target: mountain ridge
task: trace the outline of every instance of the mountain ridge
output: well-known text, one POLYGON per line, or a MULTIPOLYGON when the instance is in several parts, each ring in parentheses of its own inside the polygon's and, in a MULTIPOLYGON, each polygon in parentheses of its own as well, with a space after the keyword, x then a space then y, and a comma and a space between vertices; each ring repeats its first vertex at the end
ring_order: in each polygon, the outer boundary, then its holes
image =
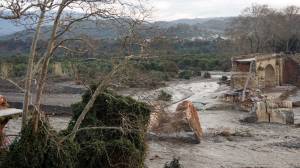
MULTIPOLYGON (((195 37, 207 38, 204 36, 213 36, 222 35, 229 25, 234 18, 235 17, 220 17, 218 18, 205 18, 185 19, 181 19, 170 21, 158 21, 150 23, 143 25, 143 27, 154 27, 159 31, 164 32, 166 36, 182 38, 197 38, 195 37)), ((99 24, 92 25, 94 24, 90 21, 86 21, 78 24, 74 26, 73 30, 72 30, 74 34, 86 34, 92 37, 104 39, 114 39, 119 37, 121 33, 125 32, 127 28, 123 26, 117 26, 108 20, 104 20, 99 24)), ((7 30, 5 31, 0 31, 0 40, 6 40, 16 38, 16 37, 24 39, 31 38, 32 36, 32 32, 23 29, 19 26, 14 25, 11 21, 0 19, 0 30, 7 30)), ((47 38, 48 34, 47 29, 47 25, 43 29, 42 38, 47 38)), ((144 32, 144 34, 152 34, 148 32, 144 32)))

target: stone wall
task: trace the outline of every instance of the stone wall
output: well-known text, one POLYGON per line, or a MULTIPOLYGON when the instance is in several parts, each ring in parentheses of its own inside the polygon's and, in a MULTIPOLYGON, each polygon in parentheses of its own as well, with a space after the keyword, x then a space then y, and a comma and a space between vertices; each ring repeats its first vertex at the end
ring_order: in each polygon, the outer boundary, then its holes
POLYGON ((261 58, 257 58, 256 63, 256 80, 258 88, 262 88, 260 89, 267 88, 277 86, 279 86, 282 82, 282 69, 283 65, 281 59, 281 58, 274 56, 273 57, 261 58))
MULTIPOLYGON (((255 57, 254 72, 254 76, 249 82, 248 88, 252 88, 254 89, 258 88, 261 89, 273 87, 278 86, 283 84, 283 75, 287 74, 283 74, 284 66, 284 59, 281 55, 277 55, 267 54, 266 55, 262 55, 254 56, 255 57)), ((244 86, 248 76, 249 69, 250 63, 238 63, 234 58, 232 61, 233 70, 232 81, 232 87, 236 89, 242 89, 244 86), (243 73, 243 75, 237 74, 238 73, 243 73)))
MULTIPOLYGON (((231 80, 231 87, 237 89, 243 89, 245 85, 249 73, 244 73, 246 74, 240 74, 232 75, 231 80)), ((248 87, 249 88, 256 88, 256 83, 255 76, 253 73, 253 77, 249 80, 248 87)))

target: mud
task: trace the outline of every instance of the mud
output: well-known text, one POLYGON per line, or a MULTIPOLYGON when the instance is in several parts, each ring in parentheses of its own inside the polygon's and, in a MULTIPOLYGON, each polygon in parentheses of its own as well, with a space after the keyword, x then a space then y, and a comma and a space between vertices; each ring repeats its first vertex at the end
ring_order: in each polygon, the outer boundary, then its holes
MULTIPOLYGON (((55 83, 48 83, 46 87, 46 89, 41 101, 42 102, 41 107, 42 111, 43 111, 49 114, 67 115, 71 115, 72 113, 70 106, 75 103, 81 101, 81 95, 84 91, 87 88, 83 88, 85 87, 79 85, 75 85, 74 82, 59 82, 55 83)), ((4 95, 7 99, 10 106, 11 107, 18 108, 22 108, 24 95, 21 91, 14 86, 8 82, 0 79, 0 95, 4 95)), ((31 104, 33 104, 35 96, 35 94, 33 91, 31 101, 30 99, 31 104)))
MULTIPOLYGON (((146 159, 146 165, 150 168, 162 168, 165 163, 171 161, 173 157, 179 158, 185 168, 190 168, 228 168, 254 167, 273 168, 293 168, 300 167, 300 151, 299 147, 300 139, 300 128, 294 125, 289 126, 285 125, 265 123, 251 123, 241 123, 239 120, 246 117, 248 113, 228 108, 225 110, 219 110, 223 108, 216 108, 213 110, 205 110, 205 106, 213 106, 213 104, 221 104, 217 99, 220 94, 227 91, 228 87, 218 85, 216 79, 208 80, 174 81, 169 86, 161 89, 165 89, 173 95, 173 99, 168 105, 169 111, 175 111, 176 105, 184 100, 189 100, 193 102, 199 110, 200 116, 200 121, 203 129, 204 135, 200 144, 194 144, 178 140, 176 141, 159 137, 150 136, 148 142, 148 153, 146 159)), ((150 91, 130 89, 122 92, 123 94, 133 96, 137 99, 154 99, 159 90, 154 90, 150 91)), ((68 122, 71 117, 50 117, 51 125, 59 130, 66 128, 68 122)), ((20 128, 20 119, 10 121, 6 130, 6 134, 17 134, 20 128)), ((300 125, 300 108, 295 108, 295 124, 300 125)))
MULTIPOLYGON (((298 159, 300 155, 300 151, 298 147, 300 135, 300 129, 293 126, 289 126, 277 124, 269 124, 265 123, 261 124, 254 123, 249 125, 238 121, 248 115, 246 112, 235 110, 228 108, 221 110, 223 108, 215 108, 215 110, 204 110, 206 106, 212 106, 215 104, 223 105, 217 99, 218 96, 230 88, 218 85, 216 81, 210 80, 208 81, 193 81, 189 83, 178 83, 170 86, 170 91, 177 97, 182 97, 187 96, 187 100, 190 100, 197 105, 200 110, 201 124, 204 130, 204 136, 200 144, 190 144, 183 141, 174 141, 167 139, 155 139, 149 140, 149 150, 146 163, 149 168, 159 168, 174 157, 179 158, 184 166, 190 168, 196 168, 203 167, 205 168, 234 167, 238 168, 243 167, 259 167, 282 168, 294 168, 300 166, 300 160, 298 159), (194 94, 181 94, 184 92, 194 94)), ((299 121, 300 110, 295 110, 296 121, 299 121)), ((177 102, 173 105, 169 106, 170 110, 175 109, 177 102)))

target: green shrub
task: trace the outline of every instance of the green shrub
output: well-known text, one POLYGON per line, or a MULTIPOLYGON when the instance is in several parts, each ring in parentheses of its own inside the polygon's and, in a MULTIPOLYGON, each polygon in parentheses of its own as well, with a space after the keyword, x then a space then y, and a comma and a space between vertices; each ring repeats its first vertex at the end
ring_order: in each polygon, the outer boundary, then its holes
POLYGON ((175 158, 174 157, 173 161, 169 162, 171 163, 166 163, 164 167, 165 168, 182 168, 184 167, 180 164, 179 159, 175 158))
POLYGON ((14 77, 21 77, 25 76, 26 72, 27 65, 24 63, 19 63, 21 64, 17 64, 13 66, 13 73, 14 77))
POLYGON ((162 61, 161 66, 164 72, 173 73, 177 74, 179 71, 179 69, 176 63, 172 61, 165 61, 167 62, 163 62, 162 61))
POLYGON ((163 90, 160 90, 160 92, 157 99, 159 100, 166 101, 171 101, 172 97, 172 95, 163 90))
POLYGON ((179 78, 183 79, 187 79, 187 80, 191 78, 193 75, 193 71, 187 70, 185 70, 179 73, 179 78))

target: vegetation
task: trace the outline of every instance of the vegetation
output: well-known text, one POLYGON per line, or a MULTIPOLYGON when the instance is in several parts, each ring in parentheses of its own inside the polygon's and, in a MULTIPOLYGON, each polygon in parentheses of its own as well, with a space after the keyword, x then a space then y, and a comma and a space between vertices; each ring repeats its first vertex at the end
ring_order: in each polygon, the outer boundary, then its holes
POLYGON ((175 158, 174 157, 173 161, 169 162, 171 163, 166 163, 164 167, 165 168, 182 168, 184 167, 180 164, 179 159, 175 158))
MULTIPOLYGON (((131 87, 142 87, 152 82, 151 86, 161 86, 161 81, 167 81, 173 78, 189 79, 196 76, 201 76, 203 70, 204 71, 215 70, 228 71, 231 65, 229 57, 227 57, 215 54, 192 54, 182 56, 178 55, 168 56, 162 56, 158 58, 155 57, 147 59, 130 60, 131 67, 128 67, 128 72, 130 79, 123 79, 123 85, 131 87)), ((97 82, 101 76, 111 71, 115 61, 121 62, 124 58, 115 58, 113 62, 110 58, 98 58, 89 60, 82 57, 80 57, 74 60, 67 57, 60 57, 51 61, 48 70, 50 74, 53 72, 53 68, 52 63, 57 62, 61 63, 62 69, 70 79, 74 79, 78 78, 89 83, 97 82), (74 70, 79 76, 75 77, 74 70)), ((26 62, 26 56, 14 55, 12 56, 4 56, 1 58, 3 62, 1 64, 6 63, 12 66, 9 72, 9 78, 19 78, 25 76, 27 60, 26 62)))
MULTIPOLYGON (((117 167, 143 167, 144 163, 144 158, 146 153, 145 136, 147 126, 150 116, 150 109, 146 104, 138 102, 129 97, 125 97, 117 95, 109 91, 106 91, 97 98, 92 109, 89 112, 83 121, 79 130, 85 128, 97 127, 100 129, 88 129, 77 133, 75 139, 80 146, 81 151, 80 151, 79 156, 83 156, 78 158, 80 165, 79 167, 99 167, 114 167, 113 164, 117 167), (101 129, 101 127, 110 127, 121 128, 119 129, 111 130, 101 129), (111 151, 108 154, 107 151, 111 151)), ((87 92, 83 97, 82 102, 74 105, 73 106, 74 115, 69 126, 69 130, 70 130, 81 113, 86 104, 90 99, 91 93, 87 92)))
POLYGON ((108 90, 98 97, 93 107, 89 112, 83 121, 80 128, 77 132, 74 140, 70 140, 68 135, 73 127, 75 122, 81 113, 83 108, 90 99, 91 94, 89 91, 83 95, 83 101, 73 105, 74 116, 70 122, 68 129, 59 133, 53 131, 47 122, 40 123, 38 132, 34 133, 32 125, 28 125, 22 130, 20 139, 17 139, 11 146, 7 158, 1 167, 8 168, 38 168, 42 167, 49 168, 80 168, 82 167, 95 168, 99 167, 108 168, 114 167, 119 168, 140 168, 144 167, 144 160, 146 152, 145 134, 150 115, 150 109, 146 104, 138 102, 129 97, 125 97, 117 95, 108 90))
POLYGON ((158 97, 158 100, 167 101, 171 101, 172 99, 172 95, 163 90, 160 90, 158 97))
POLYGON ((72 168, 76 167, 76 162, 77 158, 76 154, 79 148, 77 144, 71 141, 65 141, 62 143, 59 142, 60 139, 57 132, 53 131, 50 127, 48 123, 40 123, 40 125, 37 133, 33 133, 33 129, 32 125, 28 125, 22 129, 21 135, 20 139, 16 139, 11 146, 7 156, 3 163, 0 166, 4 168, 38 168, 42 167, 49 168, 62 168, 60 167, 72 168))
POLYGON ((299 48, 300 44, 300 35, 299 31, 297 31, 300 27, 300 8, 296 6, 289 6, 283 9, 274 9, 267 5, 253 5, 253 6, 246 8, 239 17, 235 19, 228 31, 227 34, 232 40, 234 50, 244 54, 251 53, 278 52, 300 52, 299 48))
POLYGON ((179 73, 179 78, 183 79, 187 79, 187 80, 191 78, 193 75, 193 71, 189 70, 185 70, 179 73))

